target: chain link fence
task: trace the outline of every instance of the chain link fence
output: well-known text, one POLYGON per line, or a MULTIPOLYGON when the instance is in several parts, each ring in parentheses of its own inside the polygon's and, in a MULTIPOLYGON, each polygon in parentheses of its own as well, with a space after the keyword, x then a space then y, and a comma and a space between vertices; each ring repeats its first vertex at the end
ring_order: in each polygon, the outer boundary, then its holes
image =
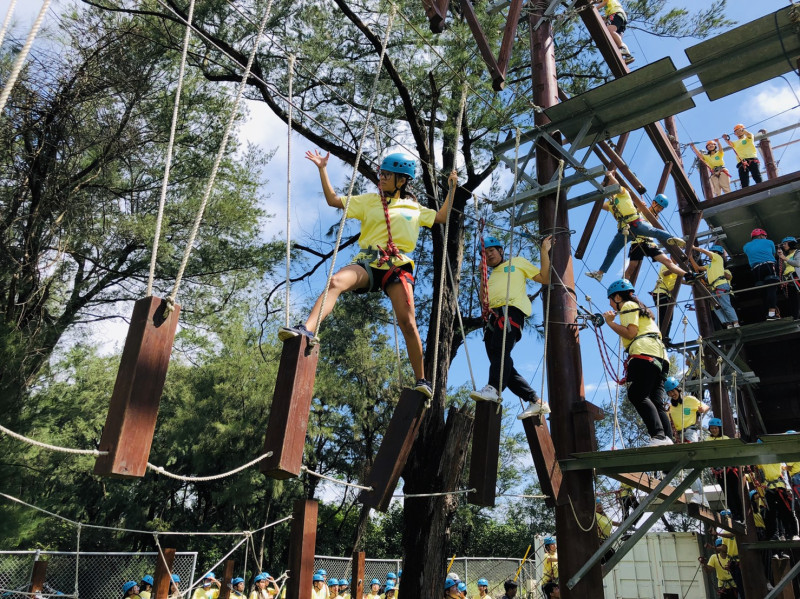
MULTIPOLYGON (((78 560, 78 594, 81 599, 108 599, 121 596, 122 583, 131 580, 139 582, 144 575, 154 575, 159 554, 155 552, 132 553, 80 552, 78 560)), ((27 596, 13 591, 27 592, 30 585, 34 562, 38 560, 47 562, 47 566, 43 594, 56 594, 75 595, 76 573, 76 552, 36 551, 0 551, 0 595, 5 599, 31 599, 27 596)), ((197 557, 197 552, 176 552, 172 572, 180 576, 183 586, 194 580, 197 557)))

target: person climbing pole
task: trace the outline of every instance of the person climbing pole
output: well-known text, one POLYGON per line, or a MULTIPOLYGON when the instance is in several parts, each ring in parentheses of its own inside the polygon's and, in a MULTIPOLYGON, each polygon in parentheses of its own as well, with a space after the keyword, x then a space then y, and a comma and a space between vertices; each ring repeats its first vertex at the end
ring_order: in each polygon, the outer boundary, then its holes
POLYGON ((545 553, 543 560, 543 569, 541 582, 542 586, 546 585, 553 582, 557 585, 559 581, 558 558, 556 540, 552 537, 545 537, 543 542, 545 553))
POLYGON ((730 174, 724 163, 724 152, 720 147, 719 139, 711 140, 706 143, 706 153, 702 153, 697 149, 693 143, 689 144, 692 149, 698 158, 709 170, 709 179, 712 190, 712 198, 731 191, 730 186, 730 174))
MULTIPOLYGON (((313 326, 330 314, 340 294, 345 292, 364 293, 382 291, 390 298, 400 328, 405 340, 409 357, 416 381, 414 389, 432 398, 432 389, 424 374, 422 345, 416 323, 413 290, 413 260, 403 253, 413 251, 417 242, 420 227, 431 227, 437 223, 445 223, 457 183, 457 172, 453 171, 448 178, 449 192, 440 209, 436 211, 420 205, 408 187, 416 175, 417 163, 414 157, 405 153, 391 153, 382 160, 379 173, 379 193, 369 193, 350 197, 347 216, 361 221, 359 244, 361 250, 349 265, 341 269, 332 277, 325 302, 324 293, 319 296, 306 322, 293 327, 282 327, 278 334, 282 341, 303 334, 313 339, 313 326)), ((327 166, 330 154, 322 155, 316 150, 306 152, 306 158, 318 167, 322 187, 326 202, 331 207, 344 209, 346 201, 335 193, 327 172, 327 166)))
POLYGON ((730 570, 730 565, 731 559, 727 553, 727 546, 723 543, 721 538, 717 538, 715 542, 715 547, 716 553, 709 558, 699 557, 698 560, 702 565, 705 571, 716 573, 717 581, 718 595, 719 599, 738 599, 739 595, 736 585, 730 570))
POLYGON ((612 330, 620 336, 623 346, 628 354, 626 366, 627 397, 643 421, 650 437, 649 446, 672 445, 671 424, 664 405, 665 396, 664 385, 669 368, 669 362, 654 315, 637 297, 633 286, 627 279, 621 279, 614 282, 608 287, 607 294, 612 309, 603 314, 605 321, 612 330), (620 317, 620 324, 614 321, 618 313, 620 317))
POLYGON ((623 59, 626 64, 631 64, 635 59, 630 52, 626 44, 623 42, 622 37, 626 29, 627 23, 627 16, 619 0, 594 0, 594 4, 599 10, 604 8, 604 14, 607 28, 623 59))
POLYGON ((691 251, 689 257, 693 267, 697 271, 707 271, 707 281, 719 304, 720 309, 717 314, 721 323, 724 328, 740 327, 739 320, 731 301, 731 273, 725 269, 724 259, 725 251, 722 246, 715 244, 710 246, 709 251, 695 246, 691 249, 708 257, 710 261, 709 266, 700 266, 695 260, 691 251))
POLYGON ((800 265, 800 256, 796 255, 797 239, 791 236, 786 236, 781 242, 780 246, 777 251, 777 255, 783 266, 782 273, 782 279, 785 283, 788 302, 789 315, 796 320, 800 318, 800 281, 796 270, 800 265))
MULTIPOLYGON (((677 276, 686 276, 687 272, 666 255, 648 236, 636 236, 631 242, 629 254, 629 263, 626 269, 624 277, 632 282, 644 258, 648 257, 654 262, 659 263, 671 273, 677 276)), ((648 208, 656 218, 669 204, 668 198, 663 194, 657 194, 648 208)))
MULTIPOLYGON (((725 503, 728 507, 734 520, 741 523, 744 523, 744 517, 743 502, 740 493, 740 469, 735 467, 712 468, 711 469, 715 481, 722 491, 725 498, 725 503)), ((711 417, 708 422, 708 429, 709 435, 706 441, 716 441, 729 439, 729 437, 723 434, 722 423, 722 419, 715 417, 711 417)))
POLYGON ((658 275, 656 285, 651 294, 653 300, 658 312, 658 327, 665 332, 663 339, 665 344, 671 343, 670 333, 674 311, 669 309, 673 302, 672 293, 677 280, 677 275, 669 271, 666 266, 661 264, 658 275))
POLYGON ((550 251, 553 241, 551 235, 542 240, 541 251, 541 270, 520 255, 504 260, 504 250, 502 242, 493 236, 483 239, 482 273, 486 272, 485 266, 492 269, 491 275, 479 287, 480 301, 485 313, 484 343, 490 365, 487 385, 470 393, 470 397, 477 401, 500 401, 500 392, 507 387, 516 395, 531 405, 517 416, 522 419, 550 412, 549 406, 543 403, 529 383, 515 368, 511 354, 512 349, 521 338, 525 318, 531 315, 532 305, 526 290, 526 281, 531 280, 546 286, 550 281, 550 251), (506 331, 504 343, 504 326, 506 331))
MULTIPOLYGON (((642 216, 636 208, 629 191, 625 187, 621 187, 620 191, 611 198, 603 203, 603 209, 612 212, 617 222, 618 230, 609 245, 605 259, 598 270, 587 272, 586 275, 599 281, 610 268, 615 258, 623 248, 627 238, 633 239, 640 238, 657 238, 662 244, 675 246, 681 248, 685 247, 685 240, 672 236, 664 230, 652 227, 642 216)), ((614 169, 606 172, 603 182, 603 186, 619 184, 614 169)), ((686 271, 679 268, 677 274, 686 275, 686 271)))
POLYGON ((746 130, 743 124, 737 124, 734 128, 734 133, 737 139, 731 141, 729 134, 724 134, 722 137, 734 151, 737 158, 737 168, 740 179, 741 188, 749 187, 751 174, 755 184, 761 183, 762 179, 759 168, 760 162, 757 153, 757 149, 753 134, 746 130))
POLYGON ((779 281, 776 260, 776 247, 767 237, 767 232, 761 228, 756 228, 751 233, 751 241, 743 245, 743 250, 748 260, 756 286, 763 287, 762 298, 764 308, 758 321, 765 321, 764 312, 766 312, 766 320, 776 320, 780 318, 777 313, 777 288, 775 284, 779 281))

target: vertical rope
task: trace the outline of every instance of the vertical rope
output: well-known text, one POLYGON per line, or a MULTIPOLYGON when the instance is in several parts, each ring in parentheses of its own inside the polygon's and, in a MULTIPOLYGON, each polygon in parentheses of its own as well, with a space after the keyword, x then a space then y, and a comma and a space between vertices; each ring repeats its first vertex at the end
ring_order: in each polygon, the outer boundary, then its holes
POLYGON ((285 326, 289 328, 290 322, 290 310, 291 298, 290 291, 291 281, 290 277, 291 255, 291 146, 293 114, 293 80, 295 59, 295 55, 289 56, 288 71, 288 95, 287 122, 288 126, 287 141, 287 194, 286 237, 286 257, 285 298, 285 326))
POLYGON ((698 371, 699 393, 698 399, 702 402, 704 398, 703 383, 703 373, 704 369, 703 356, 703 340, 702 336, 698 336, 698 371))
MULTIPOLYGON (((52 0, 44 0, 39 13, 26 39, 25 43, 17 56, 2 92, 0 95, 0 114, 2 113, 12 90, 21 71, 25 61, 43 21, 50 4, 52 0)), ((9 14, 6 19, 10 19, 10 9, 9 14)))
MULTIPOLYGON (((460 308, 460 304, 456 300, 456 311, 458 319, 460 331, 462 336, 464 349, 471 382, 473 390, 477 389, 468 348, 466 341, 466 335, 463 323, 463 320, 460 308)), ((455 283, 453 274, 449 263, 447 266, 447 270, 449 277, 451 287, 455 290, 455 283)))
POLYGON ((14 12, 17 0, 11 0, 5 17, 2 26, 0 29, 0 47, 3 42, 14 12))
POLYGON ((350 181, 335 245, 331 258, 331 265, 323 293, 322 300, 314 329, 314 337, 318 335, 322 317, 333 275, 350 202, 362 154, 368 128, 373 109, 384 58, 397 7, 393 4, 390 13, 373 83, 370 100, 365 118, 364 126, 353 166, 353 174, 350 181))
POLYGON ((191 0, 186 21, 186 30, 184 36, 178 80, 175 95, 170 131, 165 160, 165 165, 156 220, 147 287, 145 297, 151 296, 154 282, 156 264, 166 198, 168 183, 170 175, 178 117, 188 51, 195 0, 191 0))
POLYGON ((78 599, 79 595, 79 567, 80 545, 81 532, 82 528, 82 524, 77 522, 76 545, 75 574, 74 585, 74 595, 75 599, 78 599))
POLYGON ((171 311, 174 306, 175 300, 202 220, 206 206, 210 197, 220 165, 225 153, 229 137, 238 113, 239 105, 250 75, 253 63, 262 38, 267 21, 271 12, 272 0, 269 0, 262 19, 240 83, 238 87, 236 96, 212 169, 209 179, 206 185, 200 207, 197 213, 193 226, 176 278, 173 288, 167 300, 167 310, 171 311))

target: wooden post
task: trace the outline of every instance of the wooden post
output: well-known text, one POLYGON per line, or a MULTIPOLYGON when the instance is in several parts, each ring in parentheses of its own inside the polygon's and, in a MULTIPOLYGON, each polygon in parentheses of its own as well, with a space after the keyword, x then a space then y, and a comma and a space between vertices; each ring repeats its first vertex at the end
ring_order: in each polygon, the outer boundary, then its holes
POLYGON ((312 581, 314 570, 314 559, 316 540, 318 505, 318 501, 301 499, 295 501, 289 541, 289 577, 286 585, 287 599, 306 599, 311 595, 312 581))
MULTIPOLYGON (((791 561, 787 558, 770 559, 773 578, 776 584, 784 578, 791 568, 791 561)), ((779 599, 795 599, 795 595, 793 589, 793 584, 790 583, 785 586, 777 597, 779 599)))
POLYGON ((702 160, 696 159, 698 166, 698 170, 701 182, 701 186, 705 201, 713 197, 714 197, 713 191, 710 180, 710 175, 708 166, 702 160))
POLYGON ((180 309, 178 305, 165 317, 166 301, 152 295, 135 302, 104 429, 101 438, 99 449, 109 454, 97 457, 93 473, 101 476, 140 477, 145 474, 156 423, 158 410, 168 367, 180 309))
POLYGON ((631 132, 626 132, 621 134, 618 138, 614 148, 618 155, 622 156, 623 153, 631 132))
POLYGON ((673 163, 670 161, 665 162, 661 177, 655 194, 660 194, 665 192, 669 179, 672 168, 673 163))
POLYGON ((758 132, 765 135, 759 142, 759 147, 764 161, 764 165, 768 179, 773 179, 778 177, 778 173, 777 168, 772 151, 770 139, 766 135, 767 131, 763 129, 758 132))
POLYGON ((235 560, 226 560, 224 570, 220 591, 218 599, 229 599, 231 592, 231 581, 233 578, 235 560))
POLYGON ((544 501, 549 508, 554 508, 556 504, 562 503, 567 500, 559 494, 562 481, 562 475, 548 427, 541 415, 530 418, 524 418, 522 422, 536 470, 542 492, 546 497, 544 501))
POLYGON ((476 490, 469 493, 467 497, 470 504, 492 508, 495 504, 495 498, 499 453, 500 435, 502 420, 502 407, 493 402, 481 401, 476 405, 469 478, 469 487, 476 490))
POLYGON ((575 257, 582 260, 601 212, 605 199, 600 197, 594 204, 583 233, 575 252, 575 257))
POLYGON ((368 476, 366 486, 373 487, 371 491, 361 491, 358 498, 360 502, 369 507, 385 512, 388 508, 393 494, 417 434, 424 413, 427 400, 420 392, 404 388, 368 476))
POLYGON ((31 593, 37 593, 43 590, 46 577, 47 561, 40 560, 36 560, 33 566, 33 570, 30 584, 28 592, 31 593))
POLYGON ((298 476, 302 468, 305 442, 319 351, 319 344, 309 345, 310 340, 305 334, 284 341, 273 397, 264 448, 264 453, 272 451, 272 456, 261 461, 260 471, 275 479, 285 479, 298 476))
POLYGON ((364 582, 365 570, 365 552, 361 551, 356 551, 352 553, 351 570, 350 593, 352 598, 360 598, 364 596, 364 590, 365 586, 364 582))
POLYGON ((605 152, 608 157, 622 176, 636 189, 638 193, 642 194, 646 192, 645 186, 641 183, 622 158, 604 141, 601 141, 596 145, 605 152))
POLYGON ((174 564, 176 550, 173 548, 165 548, 163 551, 163 560, 160 554, 157 557, 154 579, 154 584, 151 597, 154 599, 166 599, 170 596, 171 578, 171 574, 174 564))

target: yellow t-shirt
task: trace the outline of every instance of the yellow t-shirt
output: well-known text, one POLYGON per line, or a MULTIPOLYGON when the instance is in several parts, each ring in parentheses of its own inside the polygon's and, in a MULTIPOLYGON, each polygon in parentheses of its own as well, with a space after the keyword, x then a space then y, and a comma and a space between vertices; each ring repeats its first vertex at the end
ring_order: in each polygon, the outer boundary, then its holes
POLYGON ((619 0, 607 0, 605 7, 605 16, 610 17, 617 13, 621 13, 625 16, 625 13, 619 0))
POLYGON ((728 553, 729 558, 738 558, 739 554, 738 545, 734 537, 722 537, 722 543, 727 547, 728 553))
POLYGON ((703 403, 695 397, 690 395, 683 396, 683 403, 674 407, 670 402, 669 414, 677 430, 680 431, 692 426, 697 422, 697 410, 703 403))
POLYGON ((800 462, 787 462, 786 465, 789 476, 792 476, 796 474, 800 473, 800 462))
POLYGON ((196 589, 192 595, 192 599, 217 599, 220 593, 219 588, 213 586, 209 588, 205 588, 201 587, 196 589))
POLYGON ((781 487, 785 488, 785 484, 782 477, 782 464, 778 463, 779 464, 762 464, 758 466, 764 475, 765 483, 768 489, 781 487))
POLYGON ((269 599, 275 596, 266 588, 262 591, 257 590, 259 589, 255 589, 249 594, 249 599, 269 599))
POLYGON ((623 347, 632 355, 647 355, 663 359, 667 359, 666 351, 660 337, 660 332, 654 320, 644 315, 640 315, 639 306, 636 302, 630 301, 622 304, 620 312, 620 322, 623 327, 633 324, 638 326, 637 338, 631 340, 622 338, 623 347), (655 337, 649 335, 658 335, 655 337))
MULTIPOLYGON (((389 202, 388 209, 393 241, 401 252, 411 252, 415 249, 421 226, 430 227, 435 223, 436 211, 422 206, 411 198, 387 198, 389 202)), ((358 245, 363 249, 378 249, 378 246, 386 248, 389 240, 384 212, 379 194, 370 193, 351 197, 346 216, 361 221, 361 231, 358 245)), ((393 258, 393 264, 397 266, 414 262, 408 256, 393 258)), ((384 270, 390 268, 388 263, 383 265, 384 270)), ((376 267, 377 259, 372 265, 376 267)), ((355 260, 359 260, 358 255, 355 260)))
POLYGON ((620 227, 641 217, 633 202, 633 201, 627 189, 621 188, 620 192, 610 199, 606 201, 606 205, 612 213, 617 221, 620 227))
POLYGON ((380 595, 379 594, 371 593, 371 592, 366 595, 365 595, 364 599, 380 599, 380 595))
MULTIPOLYGON (((796 267, 791 265, 784 261, 784 266, 783 275, 789 275, 795 272, 796 267)), ((785 255, 785 259, 793 259, 796 253, 796 249, 790 253, 785 255)))
POLYGON ((752 133, 750 136, 746 135, 741 139, 731 139, 731 143, 735 150, 737 156, 739 160, 757 158, 757 151, 752 133))
POLYGON ((661 265, 656 286, 653 291, 653 294, 664 294, 671 295, 677 279, 677 274, 672 272, 665 266, 661 265))
POLYGON ((150 599, 151 595, 151 591, 140 591, 139 596, 142 599, 150 599))
POLYGON ((714 288, 724 284, 728 284, 729 282, 725 277, 724 260, 722 256, 716 253, 712 254, 711 261, 707 267, 707 279, 710 285, 714 288))
POLYGON ((755 511, 753 513, 754 523, 757 528, 765 528, 765 523, 761 514, 755 511))
POLYGON ((730 561, 730 557, 722 558, 717 554, 714 554, 708 560, 708 565, 714 568, 717 578, 718 587, 728 586, 726 587, 735 587, 736 585, 728 568, 730 561))
POLYGON ((558 580, 559 575, 558 572, 558 568, 557 553, 555 554, 545 554, 543 565, 543 571, 541 583, 545 584, 549 582, 558 580))
POLYGON ((327 586, 323 584, 323 585, 318 591, 312 585, 311 594, 311 599, 327 599, 328 595, 328 590, 327 586))
POLYGON ((606 515, 602 514, 596 514, 597 526, 598 535, 601 540, 605 540, 611 535, 612 531, 612 522, 606 515))
POLYGON ((712 154, 701 154, 703 162, 712 168, 725 166, 724 161, 724 151, 720 150, 712 154))
POLYGON ((526 281, 540 274, 540 269, 524 258, 515 257, 511 259, 509 268, 509 261, 505 261, 492 269, 492 272, 488 280, 489 308, 501 308, 506 304, 507 286, 508 288, 508 305, 513 306, 521 310, 527 316, 531 316, 532 306, 527 294, 526 281), (510 277, 510 288, 508 282, 510 277))
POLYGON ((706 439, 709 441, 726 440, 730 439, 729 437, 723 434, 719 437, 712 437, 710 436, 706 439))

